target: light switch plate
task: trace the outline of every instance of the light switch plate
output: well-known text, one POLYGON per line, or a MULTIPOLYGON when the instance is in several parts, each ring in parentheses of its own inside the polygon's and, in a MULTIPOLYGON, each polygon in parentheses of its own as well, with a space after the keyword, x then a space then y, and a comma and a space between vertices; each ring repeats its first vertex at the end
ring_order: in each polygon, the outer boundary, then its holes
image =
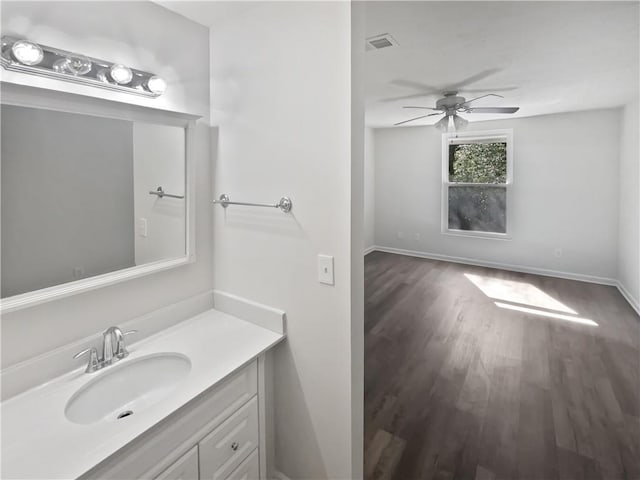
POLYGON ((148 220, 145 218, 141 217, 138 221, 138 235, 142 237, 147 237, 148 235, 148 220))
POLYGON ((334 257, 332 256, 319 254, 318 257, 318 281, 323 284, 334 285, 334 257))

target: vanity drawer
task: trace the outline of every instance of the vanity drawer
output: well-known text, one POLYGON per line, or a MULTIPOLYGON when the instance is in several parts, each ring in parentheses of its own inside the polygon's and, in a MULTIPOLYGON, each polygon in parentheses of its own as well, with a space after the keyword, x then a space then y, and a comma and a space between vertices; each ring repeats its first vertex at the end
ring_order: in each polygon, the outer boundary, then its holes
POLYGON ((249 457, 240 464, 225 480, 259 480, 259 451, 256 449, 251 453, 249 457))
POLYGON ((198 447, 195 446, 185 454, 157 477, 153 480, 199 480, 198 447))
POLYGON ((258 445, 258 412, 257 397, 254 397, 241 408, 219 427, 201 441, 199 446, 200 479, 205 480, 222 480, 227 478, 258 445))

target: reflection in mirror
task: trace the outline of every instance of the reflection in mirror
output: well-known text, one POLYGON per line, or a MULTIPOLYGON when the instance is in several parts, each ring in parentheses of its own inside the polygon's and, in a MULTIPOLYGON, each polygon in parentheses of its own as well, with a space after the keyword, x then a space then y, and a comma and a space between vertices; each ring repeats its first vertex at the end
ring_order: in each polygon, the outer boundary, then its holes
POLYGON ((1 294, 4 298, 153 262, 181 257, 186 254, 185 128, 17 106, 1 105, 1 261, 2 267, 1 294), (167 196, 151 194, 161 187, 167 196))

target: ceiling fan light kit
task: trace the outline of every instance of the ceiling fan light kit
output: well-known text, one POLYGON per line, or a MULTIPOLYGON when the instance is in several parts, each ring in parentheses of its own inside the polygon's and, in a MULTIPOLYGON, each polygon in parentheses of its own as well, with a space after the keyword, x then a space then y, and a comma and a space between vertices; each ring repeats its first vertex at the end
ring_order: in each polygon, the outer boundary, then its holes
POLYGON ((456 131, 467 126, 468 122, 465 118, 461 117, 458 113, 472 114, 473 113, 487 113, 512 114, 518 111, 520 107, 473 107, 471 103, 482 98, 493 96, 503 98, 501 95, 490 93, 468 100, 461 96, 459 96, 457 91, 445 91, 442 98, 436 101, 436 107, 408 106, 402 107, 416 109, 433 110, 437 112, 424 115, 396 123, 396 126, 431 116, 444 115, 434 126, 444 131, 456 131))

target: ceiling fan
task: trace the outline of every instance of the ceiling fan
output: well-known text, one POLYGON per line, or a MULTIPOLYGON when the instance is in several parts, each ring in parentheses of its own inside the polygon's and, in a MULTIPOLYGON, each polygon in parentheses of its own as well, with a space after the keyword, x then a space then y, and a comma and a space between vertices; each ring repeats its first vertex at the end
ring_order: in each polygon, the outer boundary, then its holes
POLYGON ((394 125, 400 125, 431 116, 443 115, 445 116, 434 125, 438 128, 446 131, 450 128, 456 130, 464 127, 468 124, 467 120, 457 114, 460 113, 493 113, 512 114, 518 111, 520 107, 475 107, 470 104, 479 99, 492 96, 502 98, 502 96, 493 93, 484 95, 468 100, 461 96, 458 96, 458 91, 443 91, 444 97, 436 101, 436 107, 406 106, 402 108, 434 110, 438 113, 432 113, 420 116, 396 123, 394 125))

